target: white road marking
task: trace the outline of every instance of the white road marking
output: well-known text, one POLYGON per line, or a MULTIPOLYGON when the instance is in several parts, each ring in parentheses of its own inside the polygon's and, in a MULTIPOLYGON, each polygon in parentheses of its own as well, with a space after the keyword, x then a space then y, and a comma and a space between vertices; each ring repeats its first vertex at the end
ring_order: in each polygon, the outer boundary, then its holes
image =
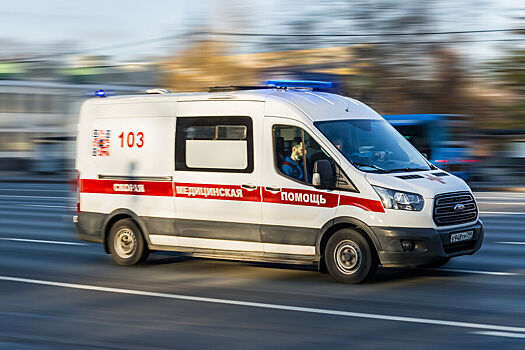
POLYGON ((53 189, 26 189, 28 188, 23 189, 19 189, 13 188, 15 189, 7 188, 1 188, 0 191, 11 191, 30 192, 73 192, 69 190, 53 189))
POLYGON ((519 242, 505 241, 507 242, 504 241, 500 242, 495 242, 499 244, 518 245, 525 245, 525 242, 519 242))
POLYGON ((509 191, 504 192, 490 191, 483 192, 479 191, 474 191, 476 192, 473 192, 476 197, 476 198, 481 197, 492 197, 496 198, 507 197, 520 197, 525 199, 525 194, 524 192, 520 192, 514 191, 515 192, 509 191))
POLYGON ((485 275, 506 276, 513 276, 520 275, 519 273, 507 272, 482 271, 472 270, 457 269, 445 268, 427 268, 427 270, 441 271, 452 272, 464 273, 479 274, 485 275))
POLYGON ((66 199, 71 197, 65 196, 58 196, 60 197, 54 196, 32 196, 14 195, 0 195, 0 197, 11 198, 24 198, 43 199, 66 199))
POLYGON ((71 206, 53 205, 47 205, 29 204, 16 204, 19 206, 34 207, 38 207, 55 208, 73 209, 75 209, 75 207, 71 206))
POLYGON ((525 333, 525 327, 520 327, 496 325, 444 320, 397 316, 356 312, 327 309, 314 308, 253 302, 225 299, 213 298, 155 292, 90 285, 69 283, 41 280, 19 278, 8 276, 0 276, 0 280, 14 282, 26 283, 76 289, 143 296, 163 298, 219 304, 251 307, 276 310, 300 312, 306 313, 327 315, 370 319, 411 323, 424 324, 455 327, 519 333, 525 333))
POLYGON ((524 206, 525 204, 525 202, 485 202, 477 201, 478 204, 495 205, 507 205, 524 206))
POLYGON ((474 196, 476 200, 480 199, 499 200, 503 199, 518 200, 524 200, 525 202, 525 193, 513 194, 509 194, 497 196, 491 195, 478 195, 474 194, 474 196))
POLYGON ((56 244, 63 245, 77 245, 81 246, 88 245, 87 243, 72 242, 60 241, 38 240, 32 239, 10 238, 7 238, 3 237, 5 238, 0 238, 0 240, 9 241, 14 241, 32 243, 56 244))
POLYGON ((513 203, 525 203, 525 198, 523 197, 520 198, 516 197, 475 197, 476 201, 479 203, 484 203, 489 204, 495 201, 495 202, 506 201, 513 203))
POLYGON ((516 338, 525 338, 525 333, 510 333, 506 332, 488 331, 479 331, 475 332, 472 332, 472 334, 484 335, 493 336, 505 337, 516 338))
POLYGON ((491 211, 481 211, 478 213, 483 214, 487 214, 508 215, 525 215, 525 212, 501 212, 495 211, 497 212, 491 211))

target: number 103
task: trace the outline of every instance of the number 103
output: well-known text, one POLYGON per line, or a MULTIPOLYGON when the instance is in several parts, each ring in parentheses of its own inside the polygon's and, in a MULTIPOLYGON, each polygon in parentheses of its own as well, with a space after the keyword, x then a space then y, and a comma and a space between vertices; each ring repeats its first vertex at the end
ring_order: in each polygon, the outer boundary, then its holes
POLYGON ((127 133, 123 132, 119 135, 120 143, 120 147, 123 148, 127 145, 128 148, 131 148, 135 146, 138 148, 142 148, 144 144, 144 139, 143 141, 144 136, 143 132, 140 132, 136 133, 136 135, 132 132, 127 133))

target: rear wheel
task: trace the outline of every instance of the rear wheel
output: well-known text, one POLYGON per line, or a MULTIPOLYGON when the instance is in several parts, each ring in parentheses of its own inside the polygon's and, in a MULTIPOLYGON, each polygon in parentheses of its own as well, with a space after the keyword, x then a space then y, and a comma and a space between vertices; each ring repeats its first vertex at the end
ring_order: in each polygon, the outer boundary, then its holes
POLYGON ((135 222, 130 219, 124 219, 115 223, 111 228, 108 239, 109 239, 108 243, 109 249, 115 262, 120 265, 134 265, 147 259, 149 252, 141 231, 135 222))
POLYGON ((374 276, 377 270, 378 264, 377 258, 373 246, 362 234, 352 229, 343 229, 338 231, 329 239, 325 249, 325 258, 326 266, 331 276, 340 283, 352 283, 354 284, 363 282, 374 276))

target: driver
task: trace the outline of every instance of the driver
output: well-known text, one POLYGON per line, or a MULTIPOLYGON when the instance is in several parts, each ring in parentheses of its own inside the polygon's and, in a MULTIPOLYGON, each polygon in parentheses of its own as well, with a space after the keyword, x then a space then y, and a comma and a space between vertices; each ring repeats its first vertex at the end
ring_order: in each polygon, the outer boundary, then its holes
POLYGON ((304 181, 304 162, 303 164, 304 149, 303 142, 294 140, 292 143, 292 147, 291 154, 286 157, 281 167, 283 173, 296 179, 304 181))

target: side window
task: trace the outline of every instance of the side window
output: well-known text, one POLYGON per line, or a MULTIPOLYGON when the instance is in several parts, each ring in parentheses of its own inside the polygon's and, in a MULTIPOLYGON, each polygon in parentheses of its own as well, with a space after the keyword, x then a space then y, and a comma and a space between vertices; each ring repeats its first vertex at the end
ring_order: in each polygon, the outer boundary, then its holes
POLYGON ((234 116, 230 117, 181 117, 177 118, 176 132, 175 169, 185 171, 230 172, 249 173, 253 171, 253 139, 252 120, 248 117, 234 116))
POLYGON ((358 192, 356 188, 346 175, 321 146, 306 132, 302 129, 297 127, 280 125, 276 125, 273 129, 274 147, 275 162, 277 170, 283 175, 308 184, 312 184, 312 178, 314 163, 319 160, 326 159, 330 161, 334 167, 336 179, 336 189, 345 191, 358 192))
POLYGON ((331 160, 331 158, 313 138, 301 128, 292 126, 276 125, 273 129, 275 162, 276 167, 281 174, 299 181, 311 184, 314 164, 316 160, 326 159, 331 160))

